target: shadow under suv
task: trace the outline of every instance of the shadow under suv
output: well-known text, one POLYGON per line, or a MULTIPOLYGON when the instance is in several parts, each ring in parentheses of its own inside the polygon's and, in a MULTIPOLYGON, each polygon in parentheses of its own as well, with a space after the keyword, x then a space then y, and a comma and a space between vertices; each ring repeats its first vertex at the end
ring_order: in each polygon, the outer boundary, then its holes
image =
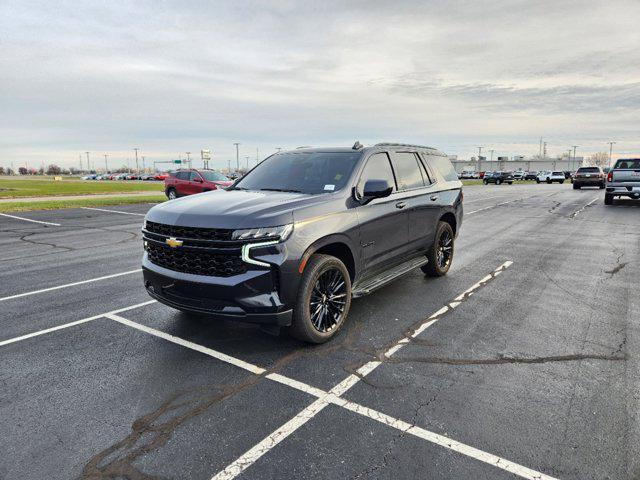
POLYGON ((352 148, 307 148, 277 153, 269 157, 228 188, 177 199, 153 207, 146 215, 143 228, 144 246, 143 267, 145 288, 154 299, 179 310, 288 328, 294 336, 307 342, 322 343, 336 334, 347 318, 352 298, 362 296, 418 267, 429 276, 443 276, 449 269, 454 255, 454 242, 462 223, 462 185, 448 157, 434 148, 403 144, 382 143, 366 148, 357 142, 352 148))

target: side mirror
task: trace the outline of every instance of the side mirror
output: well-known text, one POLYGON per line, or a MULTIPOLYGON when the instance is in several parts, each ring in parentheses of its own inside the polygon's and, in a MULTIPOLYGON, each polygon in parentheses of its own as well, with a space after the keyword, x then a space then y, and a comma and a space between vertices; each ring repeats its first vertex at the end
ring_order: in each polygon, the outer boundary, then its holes
POLYGON ((195 177, 193 181, 194 181, 198 183, 203 183, 203 182, 202 178, 198 177, 195 177))
POLYGON ((363 193, 362 203, 367 203, 376 198, 382 198, 390 196, 393 190, 393 188, 387 180, 370 179, 366 181, 364 186, 363 193))

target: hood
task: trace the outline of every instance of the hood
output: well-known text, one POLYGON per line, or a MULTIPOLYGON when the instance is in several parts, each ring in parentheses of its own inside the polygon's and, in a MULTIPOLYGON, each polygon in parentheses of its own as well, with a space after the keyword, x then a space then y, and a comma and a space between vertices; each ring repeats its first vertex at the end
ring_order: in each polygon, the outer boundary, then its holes
POLYGON ((283 192, 270 192, 231 190, 216 190, 209 192, 193 195, 162 203, 153 207, 147 214, 146 219, 153 222, 192 227, 233 229, 263 227, 283 225, 293 223, 293 212, 298 209, 305 208, 323 202, 325 195, 311 195, 283 192))

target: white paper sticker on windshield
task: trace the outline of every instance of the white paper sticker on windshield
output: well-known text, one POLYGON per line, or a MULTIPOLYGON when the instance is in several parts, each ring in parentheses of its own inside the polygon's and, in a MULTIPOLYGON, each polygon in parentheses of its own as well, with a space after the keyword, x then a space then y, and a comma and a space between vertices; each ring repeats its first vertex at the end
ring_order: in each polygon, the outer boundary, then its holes
POLYGON ((335 189, 335 185, 333 184, 327 184, 324 186, 324 190, 327 191, 334 191, 335 189))

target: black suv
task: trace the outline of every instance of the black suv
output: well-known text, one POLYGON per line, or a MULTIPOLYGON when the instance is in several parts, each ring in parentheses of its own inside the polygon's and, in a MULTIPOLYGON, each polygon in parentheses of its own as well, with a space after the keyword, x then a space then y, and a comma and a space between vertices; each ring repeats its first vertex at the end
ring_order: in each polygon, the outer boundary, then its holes
POLYGON ((494 183, 497 185, 504 183, 508 183, 510 186, 514 181, 514 177, 512 172, 497 171, 493 172, 489 176, 485 175, 483 181, 484 185, 488 185, 490 183, 494 183))
POLYGON ((445 276, 453 260, 454 242, 462 223, 462 185, 448 157, 434 148, 384 142, 368 148, 357 143, 351 148, 305 148, 273 154, 228 188, 177 199, 153 207, 146 216, 143 227, 144 245, 143 267, 145 287, 152 297, 179 310, 266 324, 275 327, 288 326, 293 335, 308 342, 321 343, 332 337, 346 321, 352 297, 365 295, 417 267, 430 276, 445 276))

